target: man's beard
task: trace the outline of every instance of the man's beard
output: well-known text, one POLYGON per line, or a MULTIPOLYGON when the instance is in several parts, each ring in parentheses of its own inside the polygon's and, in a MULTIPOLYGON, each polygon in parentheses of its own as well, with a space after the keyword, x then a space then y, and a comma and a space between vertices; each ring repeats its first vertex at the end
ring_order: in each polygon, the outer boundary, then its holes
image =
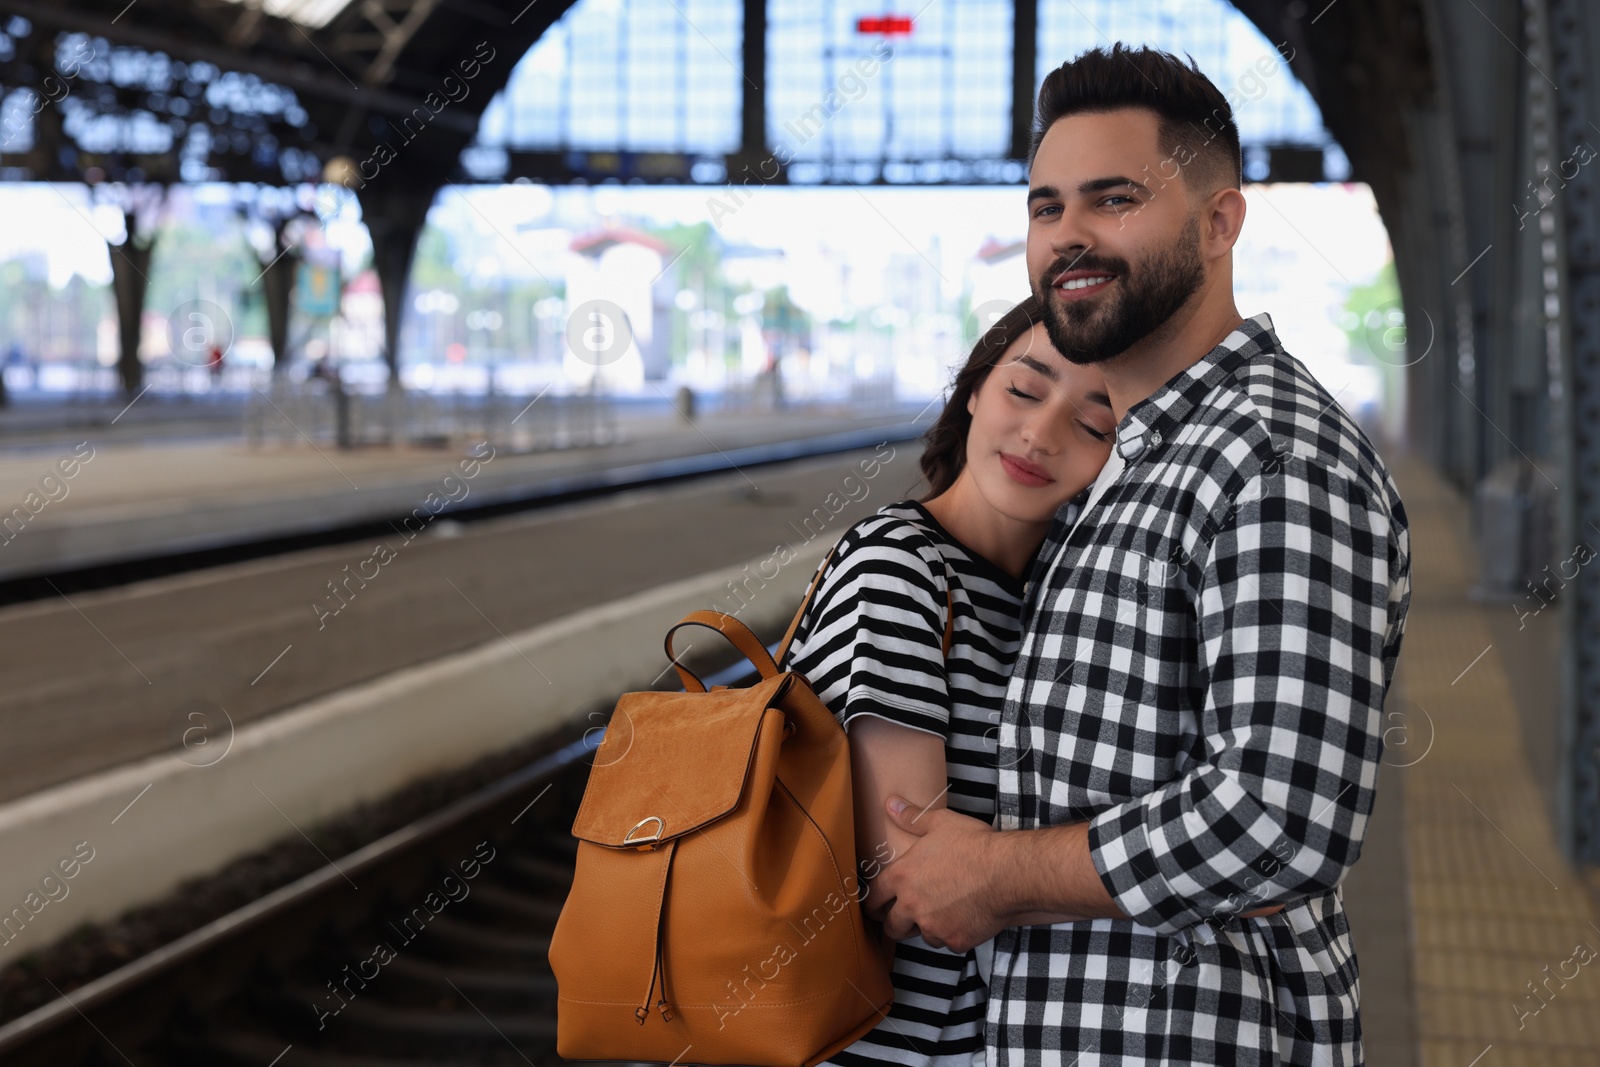
POLYGON ((1107 360, 1131 348, 1169 320, 1204 283, 1204 267, 1200 256, 1199 221, 1193 217, 1172 243, 1153 253, 1135 275, 1124 259, 1084 254, 1074 259, 1058 258, 1034 283, 1034 292, 1043 310, 1043 320, 1052 345, 1066 358, 1075 364, 1092 364, 1107 360), (1063 303, 1056 298, 1053 280, 1066 270, 1102 270, 1115 276, 1120 293, 1096 299, 1063 303))

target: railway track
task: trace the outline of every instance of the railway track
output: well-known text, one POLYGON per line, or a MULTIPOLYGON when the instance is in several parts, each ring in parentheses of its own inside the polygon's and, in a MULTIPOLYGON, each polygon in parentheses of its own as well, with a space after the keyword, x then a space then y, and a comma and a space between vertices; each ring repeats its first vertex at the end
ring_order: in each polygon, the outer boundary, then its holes
MULTIPOLYGON (((577 846, 569 831, 601 733, 574 726, 554 740, 550 754, 163 947, 0 1027, 0 1065, 24 1067, 462 1067, 472 1064, 556 1064, 556 985, 545 954, 571 879, 577 846)), ((708 684, 744 684, 751 672, 743 662, 707 677, 708 684)))

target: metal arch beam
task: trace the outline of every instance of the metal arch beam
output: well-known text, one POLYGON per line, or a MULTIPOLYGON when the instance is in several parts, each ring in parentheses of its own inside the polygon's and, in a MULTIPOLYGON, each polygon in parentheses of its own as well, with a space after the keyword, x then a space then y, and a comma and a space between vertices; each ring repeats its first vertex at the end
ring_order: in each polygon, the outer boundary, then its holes
POLYGON ((348 9, 351 19, 358 17, 366 26, 342 25, 329 36, 329 44, 347 58, 363 57, 366 63, 360 79, 366 84, 375 86, 386 83, 392 75, 399 56, 442 0, 359 0, 348 9))
MULTIPOLYGON (((518 61, 577 0, 541 0, 507 16, 475 0, 442 0, 439 11, 470 17, 476 27, 470 32, 414 34, 395 60, 393 84, 418 92, 423 86, 436 91, 443 75, 474 48, 469 42, 492 43, 493 57, 484 60, 472 83, 470 96, 445 108, 438 117, 454 116, 451 123, 429 122, 430 152, 400 152, 397 161, 384 167, 409 181, 421 181, 436 190, 448 177, 458 174, 458 158, 477 131, 484 108, 506 86, 518 61)), ((359 157, 380 149, 380 144, 393 140, 394 125, 386 132, 374 132, 362 100, 341 114, 317 114, 318 126, 334 132, 332 138, 338 152, 359 157)), ((411 116, 418 103, 414 100, 405 109, 386 111, 390 115, 411 116)), ((333 34, 351 23, 342 18, 328 27, 333 34)))
POLYGON ((1291 69, 1317 102, 1327 126, 1350 159, 1353 179, 1369 184, 1391 238, 1415 363, 1407 369, 1407 441, 1442 468, 1449 468, 1455 451, 1450 445, 1462 409, 1470 410, 1454 388, 1457 316, 1450 312, 1450 274, 1439 276, 1455 256, 1446 239, 1450 230, 1435 219, 1430 170, 1449 138, 1448 113, 1441 110, 1436 81, 1436 47, 1430 35, 1425 0, 1342 0, 1338 4, 1285 5, 1279 0, 1231 0, 1269 40, 1288 42, 1291 69))
MULTIPOLYGON (((121 21, 114 25, 94 16, 24 0, 0 0, 0 13, 17 14, 37 24, 104 37, 118 43, 159 51, 179 60, 208 62, 224 70, 255 74, 263 78, 319 98, 395 114, 407 114, 424 106, 423 99, 376 88, 359 86, 344 79, 256 57, 221 46, 187 41, 121 21)), ((470 134, 477 129, 479 115, 456 109, 445 109, 433 121, 470 134)))

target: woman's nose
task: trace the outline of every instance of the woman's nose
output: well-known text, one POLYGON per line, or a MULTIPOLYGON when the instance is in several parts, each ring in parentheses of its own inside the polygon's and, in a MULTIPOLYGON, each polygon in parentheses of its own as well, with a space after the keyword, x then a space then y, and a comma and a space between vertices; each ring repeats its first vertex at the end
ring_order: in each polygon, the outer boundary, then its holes
POLYGON ((1023 442, 1033 449, 1046 453, 1054 453, 1058 446, 1058 429, 1059 415, 1051 417, 1042 412, 1027 419, 1022 426, 1021 435, 1023 442))

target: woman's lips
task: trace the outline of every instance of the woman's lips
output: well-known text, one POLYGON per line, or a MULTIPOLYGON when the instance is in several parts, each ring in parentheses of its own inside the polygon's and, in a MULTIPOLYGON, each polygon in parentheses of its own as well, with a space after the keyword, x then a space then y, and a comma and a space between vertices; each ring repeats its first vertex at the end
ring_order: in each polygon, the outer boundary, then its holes
POLYGON ((1010 478, 1022 486, 1033 488, 1041 487, 1056 481, 1043 468, 1019 458, 1002 452, 999 457, 1003 467, 1010 478))

